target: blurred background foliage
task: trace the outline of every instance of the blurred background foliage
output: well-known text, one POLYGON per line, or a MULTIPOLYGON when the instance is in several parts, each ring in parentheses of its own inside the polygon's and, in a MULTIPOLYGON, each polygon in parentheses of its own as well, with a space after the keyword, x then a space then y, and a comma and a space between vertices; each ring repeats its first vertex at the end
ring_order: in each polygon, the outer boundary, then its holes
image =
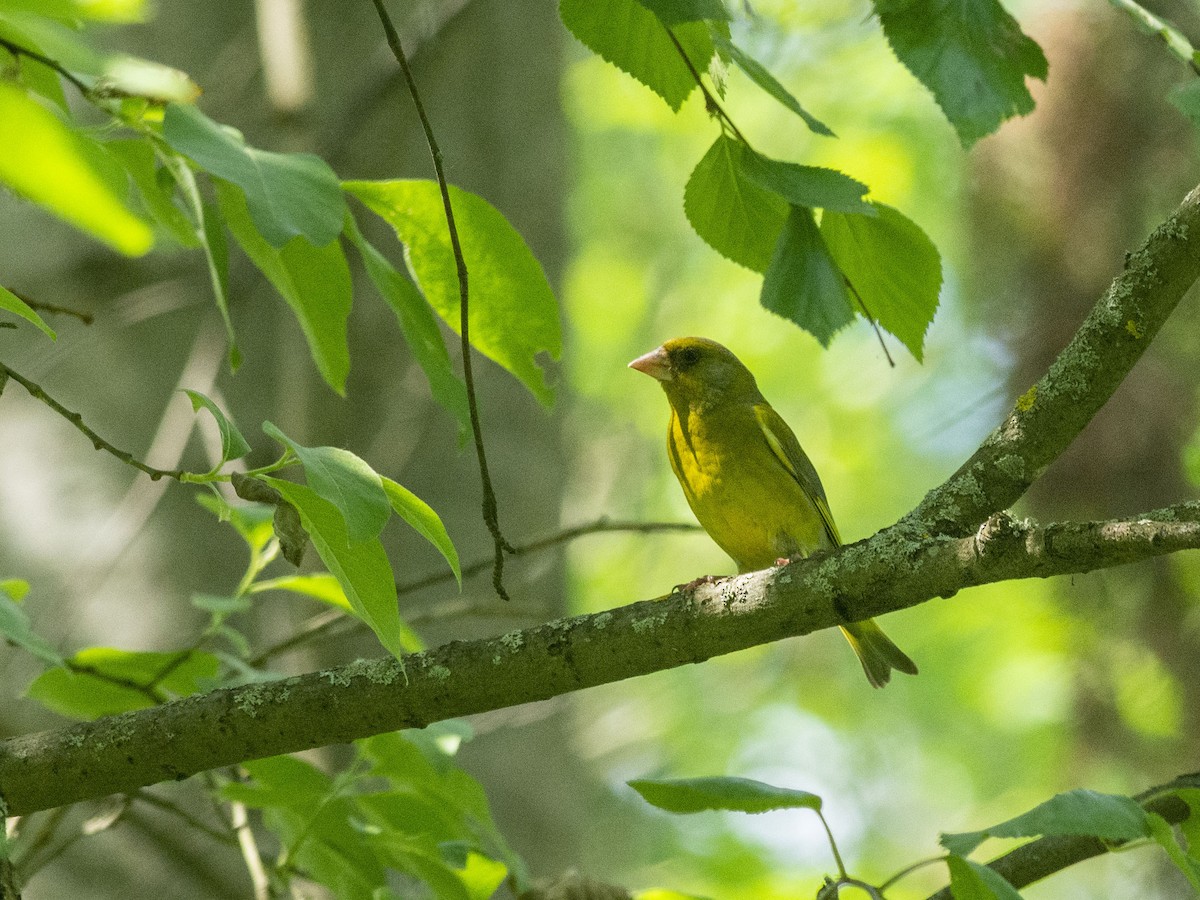
MULTIPOLYGON (((1188 73, 1107 3, 1008 3, 1051 62, 1048 84, 1032 83, 1038 109, 965 152, 928 94, 893 57, 862 0, 754 2, 755 19, 738 39, 841 137, 816 137, 738 74, 730 74, 725 107, 748 137, 767 154, 843 170, 922 225, 942 251, 946 285, 921 366, 890 340, 895 369, 861 321, 828 348, 758 306, 759 277, 719 257, 691 231, 681 209, 684 182, 718 131, 695 94, 680 113, 573 41, 548 3, 425 1, 396 11, 453 180, 497 205, 527 239, 559 293, 567 334, 556 407, 547 414, 508 376, 484 360, 476 371, 505 532, 517 542, 597 518, 690 521, 662 450, 667 411, 658 389, 624 364, 672 335, 703 334, 727 344, 746 362, 819 469, 844 538, 854 541, 895 520, 954 469, 1058 351, 1133 248, 1196 181, 1194 133, 1163 95, 1188 73)), ((715 898, 810 896, 832 864, 819 823, 804 812, 674 818, 648 808, 624 783, 628 778, 730 774, 818 792, 850 870, 872 882, 937 851, 937 833, 983 827, 1073 787, 1132 793, 1197 767, 1200 733, 1200 562, 1183 555, 1100 574, 978 588, 889 617, 885 627, 922 669, 875 692, 832 631, 473 720, 478 735, 459 758, 487 789, 500 828, 537 876, 574 868, 628 887, 665 886, 715 898)), ((319 381, 294 320, 245 260, 235 261, 232 311, 246 362, 235 378, 223 369, 224 335, 198 255, 169 251, 123 260, 29 206, 0 203, 5 284, 28 295, 95 313, 92 327, 61 320, 53 351, 0 334, 5 361, 35 378, 113 442, 168 468, 202 448, 182 385, 219 396, 251 436, 266 417, 305 443, 347 446, 439 510, 466 563, 488 554, 473 459, 459 449, 455 423, 435 405, 382 304, 360 304, 351 320, 352 368, 345 401, 319 381)), ((185 644, 206 621, 188 596, 228 590, 241 574, 243 547, 179 486, 152 482, 92 450, 75 430, 13 390, 0 410, 0 573, 29 579, 34 626, 65 651, 95 644, 150 650, 185 644)), ((201 107, 261 148, 319 152, 343 178, 429 177, 427 153, 370 4, 309 0, 302 16, 316 83, 311 101, 286 114, 268 99, 252 7, 165 6, 154 21, 104 32, 102 42, 184 69, 205 89, 201 107)), ((1180 454, 1196 455, 1196 307, 1184 303, 1125 386, 1016 510, 1044 520, 1125 515, 1194 494, 1180 454)), ((596 535, 510 565, 511 606, 499 608, 485 577, 404 597, 404 610, 431 645, 656 596, 698 575, 733 571, 706 535, 596 535)), ((249 886, 238 853, 140 807, 116 828, 70 847, 30 885, 25 896, 245 897, 249 886)), ((1113 853, 1025 891, 1028 898, 1183 897, 1187 887, 1159 853, 1113 853)), ((278 659, 280 671, 300 672, 380 652, 373 636, 348 630, 278 659)), ((294 598, 264 596, 242 625, 264 643, 284 637, 318 610, 294 598)), ((437 555, 416 536, 392 529, 385 536, 400 582, 439 569, 437 555)), ((59 724, 31 701, 0 704, 0 734, 16 734, 59 724)), ((0 679, 25 684, 37 669, 23 653, 0 649, 0 679)), ((897 900, 926 895, 946 880, 933 866, 888 893, 897 900)), ((1153 5, 1191 34, 1200 27, 1194 3, 1153 5)), ((331 747, 308 757, 335 767, 346 752, 331 747)), ((255 438, 251 465, 269 461, 267 441, 255 438)))

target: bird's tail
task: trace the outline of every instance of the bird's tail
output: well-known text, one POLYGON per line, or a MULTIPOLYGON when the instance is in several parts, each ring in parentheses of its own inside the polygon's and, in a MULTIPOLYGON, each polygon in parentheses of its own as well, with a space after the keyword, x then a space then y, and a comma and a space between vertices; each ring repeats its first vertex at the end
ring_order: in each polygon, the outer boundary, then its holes
POLYGON ((918 673, 917 667, 909 657, 893 643, 873 619, 869 619, 841 627, 843 632, 858 658, 871 685, 877 688, 883 687, 890 680, 892 668, 913 676, 918 673))

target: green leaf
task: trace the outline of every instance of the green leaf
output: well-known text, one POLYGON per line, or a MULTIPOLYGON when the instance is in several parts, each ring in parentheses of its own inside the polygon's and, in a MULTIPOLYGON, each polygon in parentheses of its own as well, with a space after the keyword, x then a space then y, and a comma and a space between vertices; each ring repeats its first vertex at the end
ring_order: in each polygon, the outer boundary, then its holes
POLYGON ((274 248, 281 248, 300 235, 315 247, 323 247, 333 241, 341 231, 346 210, 336 175, 324 161, 312 154, 280 154, 249 147, 241 136, 209 119, 193 106, 172 103, 166 107, 163 122, 163 136, 172 147, 212 174, 241 188, 245 195, 251 217, 258 230, 274 248))
POLYGON ((1167 95, 1167 99, 1195 125, 1200 127, 1200 81, 1194 78, 1172 88, 1167 95))
POLYGON ((634 892, 631 896, 633 900, 711 900, 709 898, 698 895, 688 894, 668 889, 658 888, 634 892))
MULTIPOLYGON (((557 360, 561 352, 561 331, 557 303, 542 268, 522 238, 500 212, 480 197, 451 186, 450 195, 469 275, 471 345, 516 376, 545 406, 553 403, 553 393, 535 359, 542 352, 557 360)), ((460 327, 460 299, 457 273, 438 184, 428 180, 348 181, 343 186, 391 225, 406 248, 406 260, 419 287, 436 312, 457 332, 460 327)))
POLYGON ((1115 841, 1150 837, 1150 830, 1146 812, 1132 799, 1122 796, 1105 794, 1088 790, 1076 790, 1060 794, 1021 815, 989 828, 975 832, 941 835, 940 842, 950 853, 966 856, 988 837, 1013 838, 1053 835, 1089 835, 1115 841))
POLYGON ((229 420, 215 402, 200 392, 189 389, 183 389, 190 399, 195 413, 203 408, 208 410, 216 420, 221 438, 222 454, 220 462, 213 469, 214 473, 227 461, 240 458, 248 454, 251 450, 250 446, 233 422, 229 420))
POLYGON ((89 139, 72 131, 50 112, 12 84, 0 83, 0 146, 5 150, 0 156, 0 181, 21 195, 127 255, 143 255, 153 245, 153 234, 149 226, 130 211, 99 171, 84 145, 89 139))
POLYGON ((725 57, 732 60, 755 84, 803 120, 810 130, 817 134, 834 137, 834 132, 804 109, 796 98, 760 63, 724 36, 718 35, 715 38, 717 50, 725 57))
POLYGON ((66 662, 72 668, 57 668, 46 671, 30 685, 27 694, 50 709, 69 717, 86 720, 156 705, 157 697, 186 696, 197 692, 217 675, 218 659, 211 654, 193 650, 178 652, 133 652, 94 646, 80 651, 66 662))
POLYGON ((792 205, 874 216, 876 211, 873 205, 862 199, 869 189, 866 185, 835 170, 780 161, 764 157, 739 143, 732 151, 739 174, 749 179, 761 188, 775 193, 792 205))
POLYGON ((1032 111, 1035 103, 1024 82, 1027 75, 1045 81, 1048 65, 1040 46, 1025 34, 997 0, 972 0, 961 4, 943 0, 873 0, 886 38, 898 58, 930 91, 957 132, 965 147, 996 130, 1005 119, 1032 111))
POLYGON ((776 787, 759 781, 737 777, 701 777, 684 779, 642 779, 628 782, 647 802, 666 811, 683 814, 714 810, 727 810, 751 813, 758 813, 781 809, 805 808, 820 811, 822 803, 821 798, 811 792, 776 787))
POLYGON ((760 301, 765 308, 795 323, 815 336, 826 347, 838 331, 854 320, 854 312, 841 272, 833 260, 809 209, 792 205, 789 216, 777 242, 774 255, 763 282, 760 301))
POLYGON ((706 21, 728 21, 731 17, 722 0, 637 0, 641 5, 652 12, 665 24, 669 26, 687 22, 706 21))
POLYGON ((1162 847, 1171 860, 1187 879, 1196 893, 1200 896, 1200 860, 1191 859, 1177 839, 1173 827, 1157 813, 1146 813, 1152 839, 1162 847))
POLYGON ((722 134, 713 144, 694 169, 685 188, 684 207, 688 219, 696 233, 718 252, 737 263, 758 272, 765 272, 771 262, 777 241, 788 215, 788 204, 774 192, 760 187, 744 175, 740 163, 743 154, 748 152, 740 141, 722 134))
POLYGON ((139 139, 112 139, 103 145, 110 155, 117 159, 132 179, 142 199, 147 212, 181 245, 192 248, 201 246, 196 227, 173 201, 175 183, 169 172, 157 167, 154 148, 147 140, 139 139))
POLYGON ((364 460, 347 450, 335 447, 307 447, 294 441, 269 421, 263 423, 263 431, 269 436, 293 451, 304 469, 308 485, 316 494, 334 505, 345 521, 350 543, 356 543, 377 537, 390 516, 389 497, 381 482, 381 478, 364 460))
POLYGON ((275 478, 263 477, 263 481, 276 488, 299 513, 302 523, 325 566, 338 579, 356 615, 372 628, 385 648, 398 658, 411 649, 405 641, 405 629, 399 616, 394 575, 381 542, 376 538, 350 543, 345 520, 338 508, 306 486, 275 478))
POLYGON ((202 493, 196 495, 196 502, 216 515, 221 522, 229 521, 247 543, 253 553, 260 553, 272 535, 271 521, 274 514, 274 507, 263 503, 230 505, 217 493, 202 493))
POLYGON ((437 513, 426 503, 406 488, 391 479, 384 477, 382 483, 393 510, 436 548, 443 555, 453 572, 461 589, 461 573, 457 551, 437 513))
MULTIPOLYGON (((19 80, 33 92, 47 99, 69 117, 70 111, 59 73, 49 66, 28 56, 18 56, 16 60, 19 72, 19 80)), ((0 54, 7 53, 4 49, 0 47, 0 54)))
POLYGON ((56 340, 56 333, 45 322, 36 311, 20 298, 4 287, 0 285, 0 309, 13 313, 32 323, 52 340, 56 340))
MULTIPOLYGON (((573 35, 595 53, 632 76, 664 99, 673 110, 678 110, 697 85, 694 77, 671 39, 666 27, 650 9, 636 0, 560 0, 559 10, 563 23, 573 35)), ((690 22, 673 26, 672 30, 698 73, 706 70, 715 50, 709 27, 704 22, 690 22)))
MULTIPOLYGON (((102 72, 106 60, 89 45, 76 28, 16 6, 7 0, 0 3, 0 36, 22 47, 30 49, 55 61, 73 72, 98 75, 102 72)), ((27 0, 26 7, 29 3, 40 4, 41 0, 27 0)))
POLYGON ((262 271, 292 308, 308 343, 311 355, 325 380, 338 394, 343 395, 350 362, 347 338, 347 323, 352 303, 352 286, 349 268, 340 245, 336 240, 318 248, 303 237, 293 238, 281 248, 274 247, 259 234, 247 212, 246 201, 240 190, 230 183, 216 180, 221 213, 238 242, 257 267, 262 271))
POLYGON ((254 583, 249 589, 253 594, 273 590, 282 590, 300 594, 352 613, 353 609, 341 585, 335 577, 328 573, 315 573, 289 575, 254 583))
POLYGON ((358 249, 369 277, 395 314, 405 340, 426 375, 434 399, 458 420, 461 435, 470 431, 470 418, 465 384, 455 373, 435 317, 429 304, 410 280, 399 273, 381 253, 364 238, 349 210, 346 217, 346 234, 358 249))
POLYGON ((1189 856, 1200 864, 1200 789, 1192 788, 1184 788, 1175 791, 1176 795, 1189 806, 1189 816, 1178 825, 1187 842, 1189 856))
POLYGON ((956 855, 950 855, 947 860, 950 877, 950 887, 954 900, 1021 900, 1021 896, 1011 884, 993 869, 956 855))
MULTIPOLYGON (((236 372, 241 364, 242 358, 229 310, 228 246, 220 212, 217 206, 200 198, 197 193, 198 212, 202 227, 198 234, 202 243, 215 301, 226 331, 229 348, 229 363, 231 372, 236 372)), ((273 251, 264 246, 259 252, 265 258, 270 258, 273 251)), ((246 227, 247 240, 254 241, 254 234, 246 227)), ((299 298, 303 286, 298 286, 296 290, 299 298)), ((281 280, 284 273, 278 273, 281 280)), ((231 193, 237 192, 230 188, 231 193)))
POLYGON ((29 617, 20 604, 29 589, 28 583, 18 579, 5 579, 0 582, 0 637, 22 648, 44 662, 53 665, 63 665, 63 658, 47 641, 33 631, 29 617))
POLYGON ((95 87, 96 93, 101 96, 135 97, 142 98, 158 103, 173 103, 190 104, 200 96, 201 90, 186 73, 168 66, 152 61, 129 56, 118 56, 107 61, 103 73, 95 87))
POLYGON ((71 21, 82 19, 106 22, 140 22, 146 20, 148 11, 146 0, 1 0, 0 7, 7 10, 25 10, 45 16, 71 21))
POLYGON ((821 233, 832 257, 856 290, 870 316, 901 341, 918 361, 922 360, 924 337, 937 309, 942 277, 940 257, 935 246, 916 224, 891 207, 876 203, 877 216, 872 217, 826 211, 821 221, 821 233))

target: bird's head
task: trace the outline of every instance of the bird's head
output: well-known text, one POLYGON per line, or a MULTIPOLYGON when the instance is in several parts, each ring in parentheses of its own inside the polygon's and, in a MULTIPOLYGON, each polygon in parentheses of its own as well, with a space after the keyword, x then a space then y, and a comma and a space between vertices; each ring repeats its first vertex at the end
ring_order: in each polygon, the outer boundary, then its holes
POLYGON ((696 337, 684 337, 669 340, 654 350, 630 362, 629 366, 658 380, 672 401, 679 400, 693 406, 757 396, 758 390, 754 377, 732 352, 720 344, 709 339, 696 337))

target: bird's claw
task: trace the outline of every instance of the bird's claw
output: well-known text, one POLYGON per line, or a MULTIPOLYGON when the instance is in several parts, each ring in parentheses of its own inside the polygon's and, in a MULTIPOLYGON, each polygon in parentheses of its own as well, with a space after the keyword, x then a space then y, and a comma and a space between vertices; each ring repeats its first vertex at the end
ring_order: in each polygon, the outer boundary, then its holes
POLYGON ((722 576, 711 575, 707 575, 696 578, 686 583, 676 585, 673 589, 672 593, 693 591, 698 587, 702 585, 712 584, 722 580, 722 576))

